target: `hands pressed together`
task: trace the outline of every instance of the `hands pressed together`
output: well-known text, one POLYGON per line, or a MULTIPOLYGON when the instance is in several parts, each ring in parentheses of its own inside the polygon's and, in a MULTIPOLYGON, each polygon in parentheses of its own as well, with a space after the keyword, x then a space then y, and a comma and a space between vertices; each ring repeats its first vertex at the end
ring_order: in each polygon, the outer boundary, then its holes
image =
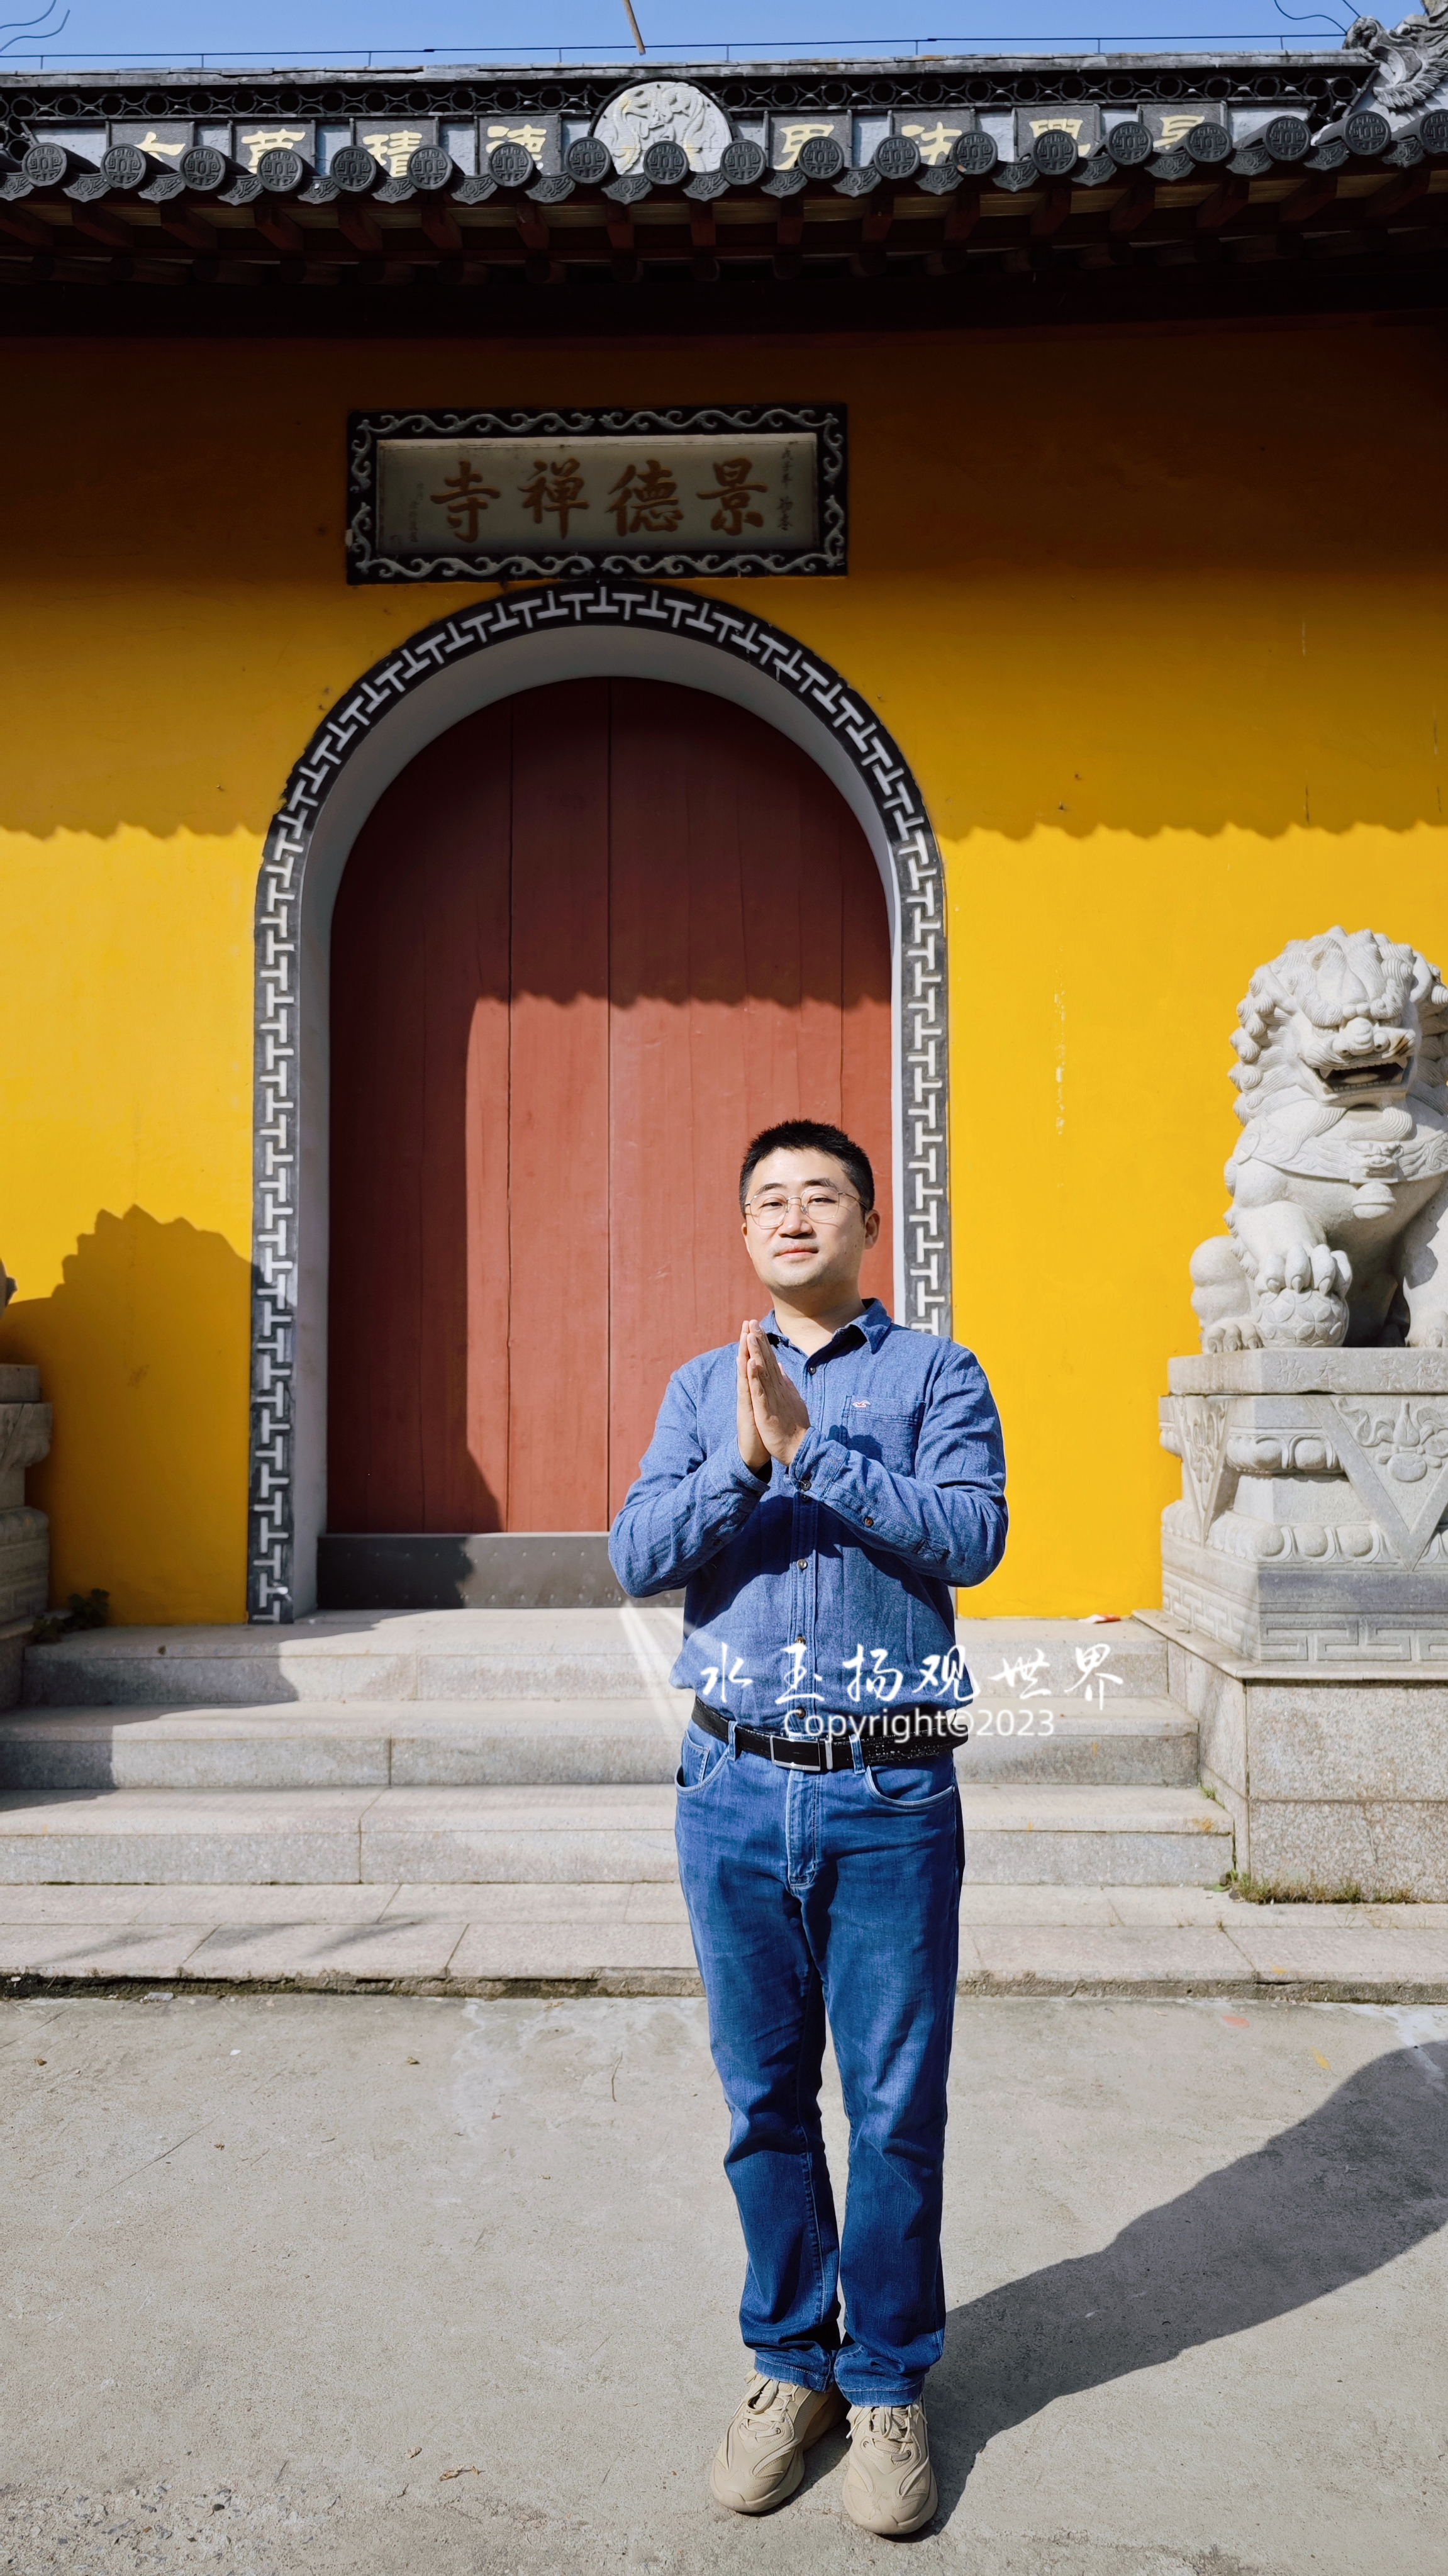
POLYGON ((758 1322, 746 1322, 742 1327, 738 1355, 737 1437, 740 1451, 749 1468, 762 1473, 771 1457, 788 1467, 811 1424, 805 1401, 782 1369, 771 1343, 758 1322))

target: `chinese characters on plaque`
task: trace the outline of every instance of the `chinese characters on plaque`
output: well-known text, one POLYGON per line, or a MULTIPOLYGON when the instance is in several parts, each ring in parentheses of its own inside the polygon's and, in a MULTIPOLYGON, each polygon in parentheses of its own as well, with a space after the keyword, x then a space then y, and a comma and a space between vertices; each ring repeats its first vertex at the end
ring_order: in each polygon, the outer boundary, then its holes
POLYGON ((572 435, 559 434, 559 414, 548 415, 545 434, 462 423, 452 435, 434 434, 432 421, 354 420, 351 579, 485 578, 533 569, 782 570, 844 570, 843 415, 825 406, 797 427, 757 424, 744 415, 710 414, 707 430, 656 425, 657 415, 632 415, 642 426, 595 428, 587 415, 572 435))
POLYGON ((779 542, 804 549, 815 541, 813 440, 774 436, 750 440, 646 437, 638 438, 381 442, 379 462, 379 536, 387 552, 456 553, 460 538, 467 548, 608 553, 629 538, 657 551, 755 549, 779 542))

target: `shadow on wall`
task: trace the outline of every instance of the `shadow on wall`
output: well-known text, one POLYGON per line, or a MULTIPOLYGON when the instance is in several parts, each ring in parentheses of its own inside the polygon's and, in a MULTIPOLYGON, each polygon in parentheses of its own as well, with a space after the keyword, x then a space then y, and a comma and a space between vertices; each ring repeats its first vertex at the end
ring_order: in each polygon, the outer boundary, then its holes
POLYGON ((28 1477, 27 1498, 52 1518, 52 1600, 99 1585, 110 1592, 112 1619, 126 1624, 244 1619, 247 1479, 249 1266, 219 1234, 199 1231, 183 1219, 163 1224, 134 1206, 120 1218, 104 1211, 63 1264, 63 1283, 47 1298, 16 1297, 0 1322, 0 1360, 39 1363, 44 1397, 55 1408, 52 1455, 28 1477))
POLYGON ((981 2449, 996 2434, 1037 2416, 1055 2401, 1170 2362, 1189 2349, 1249 2330, 1373 2274, 1448 2224, 1448 2043, 1394 2049, 1361 2069, 1305 2119, 1126 2226, 1106 2248, 1036 2271, 950 2314, 945 2358, 930 2379, 930 2409, 943 2518, 953 2508, 981 2449))

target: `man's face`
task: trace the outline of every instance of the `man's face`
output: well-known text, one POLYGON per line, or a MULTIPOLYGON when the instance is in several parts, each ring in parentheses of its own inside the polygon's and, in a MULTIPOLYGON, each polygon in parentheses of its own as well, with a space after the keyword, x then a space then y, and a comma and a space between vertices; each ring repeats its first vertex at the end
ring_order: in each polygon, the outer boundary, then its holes
POLYGON ((830 1154, 780 1148, 757 1165, 748 1185, 743 1231, 751 1263, 762 1284, 788 1298, 802 1290, 845 1295, 857 1290, 863 1254, 877 1241, 881 1222, 878 1210, 863 1212, 856 1191, 842 1165, 830 1154))

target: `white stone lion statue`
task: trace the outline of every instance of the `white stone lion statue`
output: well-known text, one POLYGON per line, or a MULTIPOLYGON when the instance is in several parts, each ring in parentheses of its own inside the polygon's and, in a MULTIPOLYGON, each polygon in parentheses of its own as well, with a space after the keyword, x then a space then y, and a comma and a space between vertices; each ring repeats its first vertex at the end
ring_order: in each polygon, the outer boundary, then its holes
POLYGON ((1293 943, 1253 975, 1232 1042, 1241 1060, 1232 1073, 1245 1133, 1227 1164, 1229 1234, 1205 1241, 1192 1256, 1193 1301, 1207 1352, 1263 1347, 1384 1346, 1448 1347, 1448 995, 1437 969, 1417 950, 1375 932, 1336 929, 1293 943))

